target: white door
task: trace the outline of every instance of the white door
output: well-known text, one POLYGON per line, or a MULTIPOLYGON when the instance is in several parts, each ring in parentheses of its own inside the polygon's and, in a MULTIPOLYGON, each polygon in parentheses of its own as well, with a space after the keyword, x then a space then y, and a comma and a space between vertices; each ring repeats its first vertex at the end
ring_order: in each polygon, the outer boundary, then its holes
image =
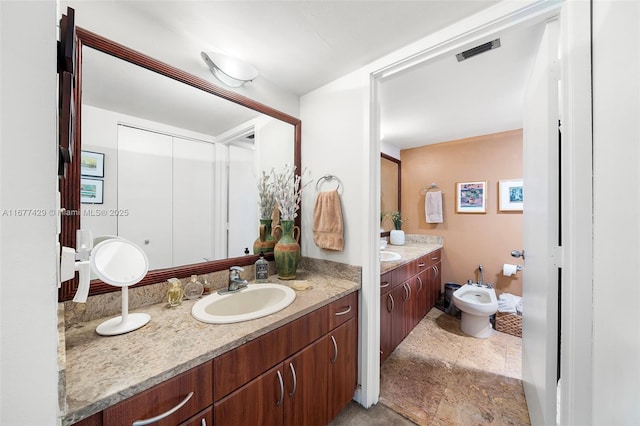
POLYGON ((558 71, 558 21, 552 21, 547 26, 541 42, 525 93, 523 146, 524 214, 523 247, 525 251, 525 265, 523 273, 523 348, 522 368, 524 388, 532 425, 556 425, 556 384, 558 344, 558 282, 559 272, 555 257, 559 243, 559 198, 558 71))
POLYGON ((172 137, 166 135, 119 125, 118 132, 118 209, 127 213, 118 217, 118 235, 132 241, 140 246, 149 257, 149 270, 173 267, 172 250, 172 137))
POLYGON ((253 243, 258 236, 259 226, 257 179, 254 164, 254 151, 250 149, 229 145, 229 173, 228 188, 229 192, 228 217, 228 257, 236 257, 243 256, 246 248, 253 254, 253 243))
POLYGON ((213 215, 214 199, 217 198, 214 189, 214 146, 210 143, 173 137, 173 259, 174 265, 181 265, 197 263, 213 258, 214 222, 213 215))

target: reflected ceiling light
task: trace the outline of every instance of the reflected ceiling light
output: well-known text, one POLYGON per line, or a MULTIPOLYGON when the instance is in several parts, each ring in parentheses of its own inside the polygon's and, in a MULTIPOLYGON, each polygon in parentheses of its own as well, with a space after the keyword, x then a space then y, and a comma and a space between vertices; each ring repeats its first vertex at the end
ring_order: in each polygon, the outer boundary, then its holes
POLYGON ((215 52, 201 52, 201 56, 215 77, 226 86, 236 88, 241 86, 245 83, 254 80, 258 75, 258 71, 252 66, 237 59, 221 53, 215 52))

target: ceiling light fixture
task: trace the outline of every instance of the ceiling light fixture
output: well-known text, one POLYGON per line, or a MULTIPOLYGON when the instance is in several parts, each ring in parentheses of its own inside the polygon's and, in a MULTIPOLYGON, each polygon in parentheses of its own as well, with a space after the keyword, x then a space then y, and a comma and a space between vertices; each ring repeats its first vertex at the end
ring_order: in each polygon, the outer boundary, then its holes
POLYGON ((258 75, 258 71, 252 66, 237 59, 221 53, 215 52, 201 52, 201 56, 214 76, 222 83, 229 87, 236 88, 241 86, 245 83, 254 80, 258 75))

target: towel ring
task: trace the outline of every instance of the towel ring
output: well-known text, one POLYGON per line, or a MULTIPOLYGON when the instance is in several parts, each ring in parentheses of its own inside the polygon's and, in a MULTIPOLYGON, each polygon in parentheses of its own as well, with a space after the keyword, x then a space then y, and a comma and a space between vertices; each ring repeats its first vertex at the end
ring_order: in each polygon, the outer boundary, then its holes
POLYGON ((344 189, 342 183, 339 178, 333 175, 327 174, 319 178, 316 184, 316 191, 319 192, 323 182, 324 181, 336 180, 338 183, 338 187, 337 185, 336 191, 340 192, 340 189, 344 189))

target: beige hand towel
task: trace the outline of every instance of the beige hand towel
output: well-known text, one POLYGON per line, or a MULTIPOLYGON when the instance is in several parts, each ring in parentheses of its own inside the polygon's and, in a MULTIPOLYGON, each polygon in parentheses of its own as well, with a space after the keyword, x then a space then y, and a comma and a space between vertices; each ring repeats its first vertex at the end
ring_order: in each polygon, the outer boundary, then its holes
POLYGON ((335 191, 319 192, 316 199, 313 216, 313 235, 315 244, 322 249, 342 251, 344 247, 343 226, 343 218, 341 210, 341 201, 340 196, 336 189, 335 191))
POLYGON ((431 191, 426 193, 425 202, 425 214, 427 223, 443 223, 442 200, 442 191, 431 191))

